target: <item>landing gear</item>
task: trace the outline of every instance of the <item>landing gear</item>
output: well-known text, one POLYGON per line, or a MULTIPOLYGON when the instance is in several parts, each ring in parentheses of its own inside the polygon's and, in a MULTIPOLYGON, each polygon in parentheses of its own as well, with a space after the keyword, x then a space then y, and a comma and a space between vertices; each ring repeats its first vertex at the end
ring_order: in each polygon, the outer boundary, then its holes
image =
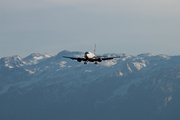
POLYGON ((95 64, 98 64, 97 60, 96 62, 95 60, 95 64))
POLYGON ((84 64, 87 64, 87 62, 84 62, 84 64))

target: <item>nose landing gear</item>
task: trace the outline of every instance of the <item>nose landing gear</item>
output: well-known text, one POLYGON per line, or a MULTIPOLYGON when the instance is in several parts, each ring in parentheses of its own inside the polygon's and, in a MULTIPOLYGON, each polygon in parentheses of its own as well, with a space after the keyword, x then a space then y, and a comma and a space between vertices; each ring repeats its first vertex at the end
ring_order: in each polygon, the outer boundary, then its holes
POLYGON ((98 64, 97 60, 96 62, 95 60, 95 64, 98 64))

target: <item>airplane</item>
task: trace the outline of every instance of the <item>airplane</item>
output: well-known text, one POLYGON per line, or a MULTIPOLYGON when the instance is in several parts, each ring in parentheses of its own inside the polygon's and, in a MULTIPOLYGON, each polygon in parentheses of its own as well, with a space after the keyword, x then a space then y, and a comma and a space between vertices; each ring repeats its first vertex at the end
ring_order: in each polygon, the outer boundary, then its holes
POLYGON ((96 43, 94 49, 94 53, 88 52, 89 51, 85 52, 85 53, 83 58, 78 57, 77 59, 77 57, 73 57, 63 56, 65 58, 69 58, 73 60, 77 60, 79 62, 84 61, 84 64, 87 64, 88 60, 90 62, 95 62, 95 64, 98 64, 98 62, 102 62, 104 59, 104 61, 107 60, 111 60, 115 58, 120 58, 120 56, 116 57, 112 57, 100 56, 95 56, 96 47, 96 43))

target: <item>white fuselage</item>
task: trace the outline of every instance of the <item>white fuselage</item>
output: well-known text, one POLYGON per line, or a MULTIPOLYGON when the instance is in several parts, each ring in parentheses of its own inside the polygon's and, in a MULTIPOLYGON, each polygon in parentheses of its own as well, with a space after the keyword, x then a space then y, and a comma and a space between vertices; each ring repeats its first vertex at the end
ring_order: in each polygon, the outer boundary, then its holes
POLYGON ((85 52, 84 56, 87 60, 92 59, 96 56, 92 53, 90 52, 85 52))

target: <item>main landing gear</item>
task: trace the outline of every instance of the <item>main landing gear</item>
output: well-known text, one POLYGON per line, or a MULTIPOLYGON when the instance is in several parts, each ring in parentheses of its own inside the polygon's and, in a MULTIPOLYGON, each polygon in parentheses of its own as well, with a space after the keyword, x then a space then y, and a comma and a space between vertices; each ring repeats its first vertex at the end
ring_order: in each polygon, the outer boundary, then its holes
MULTIPOLYGON (((96 62, 95 60, 95 64, 98 64, 97 60, 96 62)), ((87 61, 85 61, 84 64, 87 64, 87 61)))

